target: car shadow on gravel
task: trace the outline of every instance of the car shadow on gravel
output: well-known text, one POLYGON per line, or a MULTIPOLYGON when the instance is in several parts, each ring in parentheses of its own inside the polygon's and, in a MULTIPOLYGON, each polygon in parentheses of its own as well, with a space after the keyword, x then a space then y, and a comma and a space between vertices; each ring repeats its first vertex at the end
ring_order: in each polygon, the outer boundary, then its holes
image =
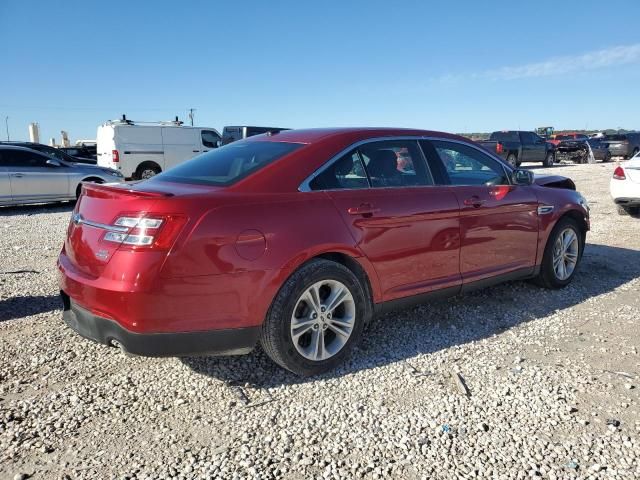
POLYGON ((26 296, 18 296, 9 298, 4 300, 0 300, 0 322, 11 320, 62 309, 60 298, 58 295, 39 295, 33 296, 30 295, 26 296))
POLYGON ((361 342, 345 363, 333 371, 317 377, 301 378, 275 365, 259 347, 247 356, 229 357, 188 357, 180 360, 198 374, 210 376, 231 385, 248 385, 259 389, 331 379, 394 363, 404 363, 410 374, 417 374, 411 363, 412 358, 491 337, 524 323, 551 315, 555 312, 575 306, 591 298, 607 293, 640 276, 640 251, 588 243, 579 272, 572 283, 563 290, 545 290, 527 282, 512 282, 449 299, 420 305, 412 309, 390 313, 374 321, 366 328, 361 342))
POLYGON ((16 206, 0 207, 0 220, 2 217, 19 216, 23 215, 28 216, 36 214, 68 212, 72 211, 75 205, 75 201, 71 202, 62 202, 46 204, 40 204, 16 206))

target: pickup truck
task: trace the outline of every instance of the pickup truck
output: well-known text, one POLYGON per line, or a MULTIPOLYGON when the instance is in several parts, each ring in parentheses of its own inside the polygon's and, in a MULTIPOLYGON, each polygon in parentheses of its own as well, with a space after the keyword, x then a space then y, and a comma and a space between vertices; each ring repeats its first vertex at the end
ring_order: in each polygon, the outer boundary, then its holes
POLYGON ((488 141, 481 141, 477 143, 486 149, 497 154, 499 156, 515 167, 517 167, 523 162, 542 162, 544 166, 548 167, 554 165, 556 151, 555 146, 534 132, 524 131, 500 131, 492 133, 488 141))

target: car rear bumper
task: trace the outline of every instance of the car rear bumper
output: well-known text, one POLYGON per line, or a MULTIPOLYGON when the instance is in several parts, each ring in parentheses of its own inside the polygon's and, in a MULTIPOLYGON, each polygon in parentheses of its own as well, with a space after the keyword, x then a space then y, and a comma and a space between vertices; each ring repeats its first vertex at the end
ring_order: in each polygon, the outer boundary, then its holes
POLYGON ((128 353, 136 355, 157 357, 172 356, 213 355, 235 355, 249 353, 257 343, 260 331, 260 326, 203 331, 160 333, 138 333, 129 331, 113 320, 101 317, 78 305, 65 293, 61 290, 61 295, 63 303, 63 318, 66 324, 83 337, 105 345, 118 346, 128 353))

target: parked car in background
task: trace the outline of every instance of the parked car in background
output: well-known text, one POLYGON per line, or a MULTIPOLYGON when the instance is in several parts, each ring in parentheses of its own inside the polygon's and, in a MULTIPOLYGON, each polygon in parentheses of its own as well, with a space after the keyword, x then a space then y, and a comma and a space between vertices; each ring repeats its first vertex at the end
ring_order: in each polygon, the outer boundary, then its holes
POLYGON ((610 192, 612 197, 618 208, 618 213, 623 214, 628 214, 636 216, 640 213, 640 154, 637 154, 629 160, 623 162, 615 168, 610 184, 610 192))
POLYGON ((59 147, 59 150, 61 150, 73 157, 84 159, 93 160, 95 164, 97 161, 97 146, 93 145, 94 146, 83 146, 63 147, 59 147))
POLYGON ((143 356, 178 356, 208 353, 233 354, 249 352, 258 342, 276 363, 300 375, 317 374, 338 365, 358 342, 371 315, 438 296, 452 295, 507 280, 532 279, 546 288, 563 288, 576 275, 589 227, 589 208, 571 180, 560 176, 535 177, 531 171, 516 169, 464 137, 422 130, 348 128, 295 130, 253 137, 210 151, 143 182, 125 185, 86 185, 74 211, 58 264, 65 323, 84 337, 143 356))
POLYGON ((605 136, 603 140, 608 143, 612 156, 620 156, 626 159, 635 156, 640 150, 640 132, 630 132, 632 133, 618 134, 610 134, 605 136))
POLYGON ((612 156, 607 143, 600 138, 589 138, 585 136, 584 138, 562 140, 556 146, 556 161, 568 160, 577 163, 588 163, 590 152, 593 154, 594 161, 600 160, 604 162, 609 162, 612 156))
POLYGON ((8 145, 0 145, 0 205, 5 206, 9 205, 74 200, 79 196, 82 182, 106 183, 123 182, 121 174, 116 171, 95 166, 75 163, 51 157, 38 151, 20 146, 8 145))
POLYGON ((20 146, 38 151, 58 160, 70 163, 75 163, 96 164, 96 161, 88 158, 82 158, 73 156, 58 148, 38 143, 28 142, 10 141, 12 142, 0 142, 0 145, 9 145, 20 146))
POLYGON ((246 138, 257 135, 268 133, 277 133, 281 131, 288 130, 288 128, 270 127, 244 126, 226 126, 223 128, 222 143, 224 145, 246 138))
POLYGON ((147 179, 199 154, 219 147, 221 142, 220 134, 214 128, 184 126, 180 121, 166 122, 134 122, 123 116, 121 120, 109 121, 97 128, 97 147, 98 165, 118 170, 127 179, 147 179))
POLYGON ((562 134, 557 134, 551 135, 550 139, 546 141, 557 146, 560 143, 564 141, 578 140, 583 141, 581 140, 586 140, 590 137, 584 134, 574 133, 564 133, 562 134))
POLYGON ((534 132, 524 131, 499 131, 491 133, 489 140, 477 142, 491 152, 496 154, 507 161, 511 166, 517 167, 523 162, 542 162, 544 166, 552 166, 555 162, 555 146, 534 132))

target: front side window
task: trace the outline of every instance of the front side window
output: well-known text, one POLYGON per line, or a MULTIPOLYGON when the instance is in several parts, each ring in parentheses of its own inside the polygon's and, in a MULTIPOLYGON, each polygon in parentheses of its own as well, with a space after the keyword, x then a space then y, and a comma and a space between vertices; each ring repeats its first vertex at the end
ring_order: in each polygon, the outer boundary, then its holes
POLYGON ((208 148, 217 148, 218 143, 221 139, 219 135, 216 132, 208 130, 203 130, 201 133, 202 144, 208 148))
POLYGON ((0 166, 9 167, 45 167, 47 159, 48 158, 34 152, 19 150, 7 150, 2 151, 2 159, 0 166))
POLYGON ((502 164, 489 156, 472 147, 466 145, 443 141, 433 141, 432 143, 439 158, 445 168, 449 180, 452 185, 506 185, 510 183, 502 164))
POLYGON ((309 185, 311 190, 357 189, 368 188, 369 184, 366 174, 359 155, 357 151, 355 149, 331 164, 312 180, 309 185))
POLYGON ((368 143, 360 147, 360 152, 372 187, 377 188, 433 185, 434 181, 422 158, 417 142, 413 140, 397 140, 393 141, 383 141, 368 143))
POLYGON ((275 142, 239 141, 201 154, 154 177, 148 181, 162 181, 223 186, 229 185, 255 172, 265 166, 304 146, 303 144, 293 143, 275 142))

